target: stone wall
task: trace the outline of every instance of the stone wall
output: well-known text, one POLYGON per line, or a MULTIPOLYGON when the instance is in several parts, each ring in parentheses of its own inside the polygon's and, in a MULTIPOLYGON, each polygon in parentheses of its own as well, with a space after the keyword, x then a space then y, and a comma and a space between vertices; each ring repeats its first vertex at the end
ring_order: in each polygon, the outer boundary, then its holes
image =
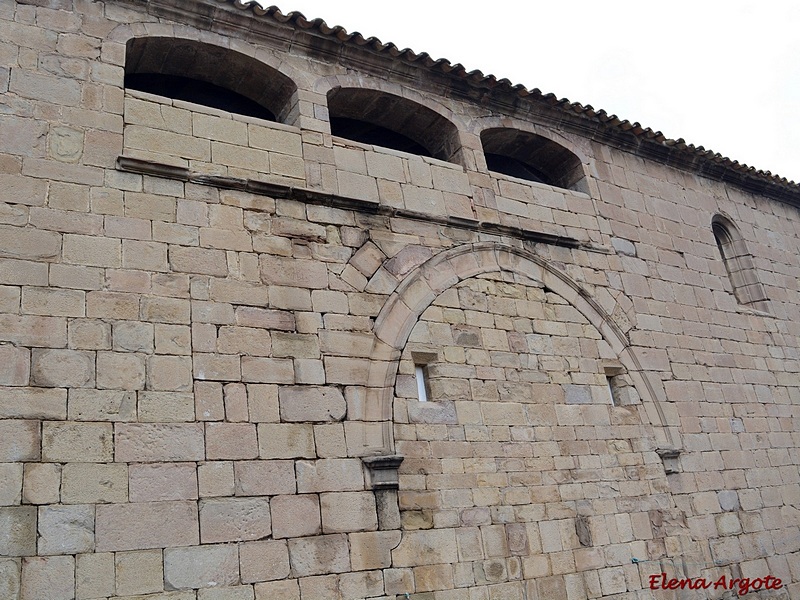
MULTIPOLYGON (((308 26, 209 1, 2 0, 0 12, 0 598, 15 600, 243 600, 290 599, 541 600, 731 598, 732 590, 650 590, 650 576, 782 578, 783 586, 748 596, 786 599, 800 595, 800 532, 798 292, 800 219, 797 186, 764 184, 759 196, 704 168, 654 161, 634 135, 586 133, 601 125, 544 101, 488 91, 465 80, 308 26), (123 82, 132 40, 150 37, 196 41, 253 58, 297 85, 276 123, 130 89, 123 82), (458 142, 448 162, 332 136, 327 94, 344 88, 364 102, 384 93, 389 119, 413 102, 453 124, 443 148, 458 142), (585 175, 576 191, 488 171, 480 132, 499 126, 534 134, 579 157, 585 175), (722 256, 711 224, 725 222, 731 240, 722 256), (734 293, 739 278, 768 299, 734 293), (428 398, 420 402, 420 375, 428 398)), ((405 132, 419 133, 410 116, 405 132)))

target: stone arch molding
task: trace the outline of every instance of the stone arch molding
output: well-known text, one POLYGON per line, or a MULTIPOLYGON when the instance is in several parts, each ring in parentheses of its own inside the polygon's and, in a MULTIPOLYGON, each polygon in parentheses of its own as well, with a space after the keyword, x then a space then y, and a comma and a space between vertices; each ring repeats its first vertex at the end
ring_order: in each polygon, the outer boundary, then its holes
POLYGON ((376 319, 374 330, 375 339, 368 373, 367 392, 359 411, 349 416, 351 428, 349 443, 356 442, 351 437, 360 436, 357 445, 362 456, 387 455, 394 453, 392 414, 395 380, 401 354, 418 319, 440 294, 462 281, 482 274, 505 271, 518 274, 541 283, 548 289, 562 297, 594 325, 625 367, 642 401, 641 415, 645 425, 652 426, 658 449, 677 449, 679 439, 676 418, 665 410, 666 395, 661 380, 641 367, 647 350, 633 347, 627 337, 627 332, 612 316, 618 303, 608 294, 602 305, 581 286, 547 260, 524 249, 494 242, 483 242, 455 247, 433 256, 409 273, 389 297, 376 319))

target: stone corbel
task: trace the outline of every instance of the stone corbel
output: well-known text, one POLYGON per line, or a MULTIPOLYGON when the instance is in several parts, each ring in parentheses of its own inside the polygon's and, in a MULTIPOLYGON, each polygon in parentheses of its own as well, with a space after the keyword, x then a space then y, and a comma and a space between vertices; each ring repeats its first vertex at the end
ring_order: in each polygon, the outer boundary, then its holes
POLYGON ((399 467, 405 457, 397 455, 383 455, 377 456, 365 457, 362 459, 369 476, 370 485, 372 490, 397 490, 399 487, 399 467))

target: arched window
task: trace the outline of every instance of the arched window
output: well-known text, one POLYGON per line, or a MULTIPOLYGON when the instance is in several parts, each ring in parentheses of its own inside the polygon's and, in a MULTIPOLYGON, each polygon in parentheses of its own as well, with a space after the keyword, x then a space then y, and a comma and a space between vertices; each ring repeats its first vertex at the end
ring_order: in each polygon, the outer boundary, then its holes
POLYGON ((712 220, 712 228, 718 248, 727 271, 734 294, 739 304, 745 305, 760 310, 768 311, 768 299, 764 289, 758 278, 752 259, 741 234, 732 221, 721 215, 716 215, 712 220))
POLYGON ((296 85, 287 76, 251 57, 229 49, 192 40, 158 37, 133 38, 128 42, 125 69, 125 87, 240 114, 268 120, 286 122, 296 102, 296 85))
POLYGON ((432 110, 405 98, 376 90, 357 88, 335 88, 328 93, 328 106, 332 135, 360 142, 452 162, 459 147, 457 129, 449 120, 432 110))
POLYGON ((510 128, 490 128, 481 132, 481 141, 489 170, 534 182, 547 184, 556 187, 584 191, 585 176, 580 159, 568 149, 545 137, 528 132, 510 128))

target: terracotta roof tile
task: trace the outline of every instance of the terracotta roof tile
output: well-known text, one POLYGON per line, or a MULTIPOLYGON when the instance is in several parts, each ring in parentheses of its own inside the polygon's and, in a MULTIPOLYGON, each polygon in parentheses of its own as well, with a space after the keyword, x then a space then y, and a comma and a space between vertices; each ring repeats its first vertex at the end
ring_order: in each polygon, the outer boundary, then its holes
POLYGON ((729 180, 733 178, 746 188, 766 192, 770 190, 779 197, 790 196, 795 202, 800 201, 800 184, 763 170, 759 170, 699 146, 688 144, 681 138, 675 140, 667 138, 662 133, 607 113, 565 98, 559 99, 552 93, 545 94, 537 88, 529 89, 520 84, 514 84, 506 78, 498 79, 493 74, 485 74, 479 70, 467 71, 460 63, 452 64, 449 60, 442 58, 435 60, 425 52, 417 53, 409 48, 401 49, 391 42, 385 43, 375 37, 366 38, 359 32, 349 33, 341 26, 330 26, 321 18, 309 20, 298 10, 285 14, 276 6, 263 7, 252 0, 219 0, 220 2, 231 3, 242 10, 250 10, 257 16, 271 18, 280 23, 287 23, 304 30, 313 30, 325 36, 334 37, 344 43, 365 46, 378 53, 385 53, 390 56, 424 68, 458 77, 473 85, 540 101, 564 111, 591 120, 608 128, 631 134, 643 142, 658 145, 681 154, 680 160, 669 160, 693 166, 684 167, 721 179, 729 180), (728 177, 712 174, 721 168, 728 173, 728 177))

